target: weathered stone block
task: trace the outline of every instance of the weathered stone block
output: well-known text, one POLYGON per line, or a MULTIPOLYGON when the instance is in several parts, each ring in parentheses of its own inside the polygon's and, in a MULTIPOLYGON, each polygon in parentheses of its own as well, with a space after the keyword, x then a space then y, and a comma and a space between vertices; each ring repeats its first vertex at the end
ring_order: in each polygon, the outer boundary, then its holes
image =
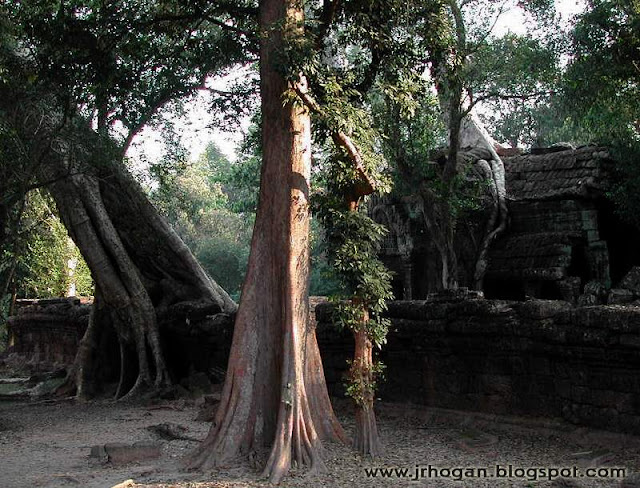
POLYGON ((119 443, 109 443, 102 445, 92 446, 90 456, 97 459, 102 462, 108 462, 116 464, 124 464, 158 458, 161 454, 161 446, 157 443, 145 441, 141 441, 133 444, 119 443))
MULTIPOLYGON (((381 384, 379 396, 397 401, 403 399, 448 408, 563 417, 577 424, 620 430, 636 426, 628 432, 640 432, 640 354, 634 338, 640 338, 640 308, 616 306, 572 307, 569 303, 540 300, 513 302, 487 300, 390 304, 390 311, 399 311, 403 317, 397 320, 391 312, 392 327, 380 358, 387 364, 387 382, 381 384)), ((347 347, 337 347, 334 337, 326 336, 320 342, 325 368, 330 370, 338 364, 332 356, 338 351, 348 357, 347 347)), ((337 376, 326 370, 327 379, 337 376)), ((343 339, 350 345, 352 338, 347 336, 343 339)))
POLYGON ((619 343, 621 346, 628 347, 636 349, 640 349, 640 336, 635 334, 622 334, 619 338, 619 343))
POLYGON ((634 292, 630 290, 626 289, 617 288, 615 289, 611 289, 608 294, 607 303, 612 305, 621 304, 631 303, 635 298, 634 292))

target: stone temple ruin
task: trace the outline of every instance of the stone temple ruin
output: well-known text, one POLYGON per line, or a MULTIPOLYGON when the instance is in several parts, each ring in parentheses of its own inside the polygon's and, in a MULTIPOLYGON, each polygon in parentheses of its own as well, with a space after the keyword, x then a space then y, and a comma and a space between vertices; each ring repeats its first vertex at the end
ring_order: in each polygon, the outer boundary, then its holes
MULTIPOLYGON (((400 300, 390 303, 387 315, 392 324, 386 346, 380 353, 388 378, 380 385, 379 396, 384 401, 408 401, 433 407, 559 419, 568 423, 640 435, 640 252, 640 233, 620 220, 606 196, 609 169, 613 163, 605 149, 589 146, 576 149, 561 148, 505 158, 509 227, 490 250, 490 263, 485 280, 485 294, 464 289, 439 293, 437 257, 425 228, 412 212, 411 200, 377 200, 371 207, 374 218, 390 228, 381 257, 395 273, 394 291, 400 300)), ((9 352, 25 355, 38 353, 41 360, 70 363, 89 308, 73 300, 69 306, 59 302, 31 303, 8 322, 13 342, 9 352)), ((222 381, 232 337, 233 316, 185 313, 166 324, 168 341, 164 346, 167 356, 184 360, 181 375, 194 370, 205 374, 213 381, 222 381), (173 329, 172 322, 190 326, 173 329)), ((328 387, 333 394, 342 395, 346 361, 353 356, 353 339, 348 331, 338 331, 332 324, 331 305, 312 301, 328 387)), ((460 267, 459 283, 464 286, 469 284, 477 234, 484 220, 480 209, 460 225, 456 246, 460 267)))
POLYGON ((8 344, 10 352, 22 356, 31 363, 37 369, 54 369, 59 366, 69 365, 73 362, 79 342, 83 335, 88 323, 91 307, 87 299, 69 298, 55 298, 39 300, 17 300, 15 315, 8 318, 8 344))
MULTIPOLYGON (((526 298, 558 299, 587 304, 633 301, 634 295, 619 288, 632 286, 628 279, 623 283, 623 279, 640 261, 640 231, 619 219, 606 195, 610 169, 614 163, 605 148, 586 146, 574 150, 562 147, 540 150, 527 154, 504 158, 509 221, 506 232, 492 245, 484 289, 486 298, 522 300, 526 298)), ((397 298, 422 299, 439 289, 437 254, 420 219, 415 217, 410 201, 396 198, 376 201, 371 207, 373 218, 390 229, 382 253, 382 259, 395 273, 394 291, 397 298)), ((456 246, 460 268, 459 279, 460 286, 470 286, 478 238, 478 222, 484 219, 482 211, 469 213, 458 225, 456 246)))
MULTIPOLYGON (((611 202, 606 199, 608 172, 612 163, 605 149, 589 146, 578 149, 542 154, 530 154, 508 159, 505 164, 509 207, 511 218, 508 232, 492 249, 490 269, 486 282, 486 292, 488 296, 519 299, 525 296, 567 300, 575 303, 582 294, 584 304, 597 303, 602 297, 588 297, 598 294, 598 284, 608 291, 612 285, 617 286, 634 265, 640 264, 640 255, 637 251, 640 238, 638 231, 618 218, 611 202)), ((615 292, 608 297, 609 302, 616 303, 621 297, 615 292)))

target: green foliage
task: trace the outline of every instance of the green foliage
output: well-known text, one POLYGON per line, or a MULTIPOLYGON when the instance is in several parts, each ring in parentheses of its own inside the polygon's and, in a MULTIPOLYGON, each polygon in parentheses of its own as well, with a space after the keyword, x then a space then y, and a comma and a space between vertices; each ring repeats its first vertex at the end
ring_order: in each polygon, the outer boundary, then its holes
POLYGON ((640 86, 637 79, 640 74, 640 12, 627 2, 617 1, 594 1, 587 12, 579 18, 573 33, 574 44, 572 49, 574 57, 567 70, 564 97, 568 106, 565 112, 574 119, 584 132, 591 135, 592 140, 600 142, 620 142, 638 140, 639 136, 638 121, 640 117, 640 86))
MULTIPOLYGON (((327 239, 327 245, 333 266, 347 295, 353 297, 367 304, 373 313, 377 315, 385 309, 384 300, 391 297, 388 287, 390 275, 378 258, 377 254, 383 237, 386 233, 386 229, 369 218, 364 211, 354 211, 332 207, 326 210, 321 210, 320 214, 326 225, 332 222, 326 233, 327 239)), ((352 321, 344 324, 353 329, 358 329, 352 321)))
MULTIPOLYGON (((283 73, 293 86, 285 101, 308 106, 313 116, 313 137, 321 149, 315 171, 314 184, 323 188, 312 197, 314 213, 319 219, 324 230, 327 259, 338 285, 338 292, 330 296, 335 305, 335 322, 354 331, 364 331, 373 344, 380 348, 385 342, 389 322, 381 317, 391 293, 391 276, 377 256, 385 229, 371 220, 362 209, 358 211, 349 206, 357 204, 359 187, 372 185, 378 193, 390 190, 391 181, 380 145, 381 137, 370 109, 369 94, 374 87, 402 105, 408 113, 420 107, 416 96, 419 73, 405 69, 424 55, 405 28, 411 9, 408 3, 395 0, 375 0, 371 2, 344 2, 335 4, 335 11, 327 18, 327 4, 313 6, 308 13, 308 37, 284 34, 287 45, 281 64, 283 73), (308 81, 311 103, 295 89, 301 72, 308 81)), ((381 372, 381 366, 373 371, 366 371, 368 365, 352 365, 353 376, 346 392, 358 402, 373 396, 376 375, 381 372)))
POLYGON ((541 131, 553 113, 541 108, 547 106, 557 91, 560 78, 560 63, 561 47, 553 38, 542 40, 534 37, 511 34, 507 34, 503 38, 486 40, 473 56, 469 69, 467 85, 476 102, 482 101, 483 107, 482 121, 492 130, 498 140, 508 142, 514 147, 521 145, 544 144, 541 131))
POLYGON ((613 146, 611 149, 611 157, 620 163, 615 169, 613 176, 613 184, 608 196, 615 202, 617 212, 622 218, 640 228, 640 144, 636 143, 613 146))
POLYGON ((311 263, 309 293, 310 296, 330 296, 338 294, 341 290, 341 286, 334 269, 329 263, 327 255, 328 253, 325 232, 318 219, 312 219, 311 224, 311 263))
MULTIPOLYGON (((640 118, 640 91, 637 80, 639 75, 640 15, 632 3, 618 0, 595 0, 587 3, 587 9, 576 20, 571 32, 562 41, 552 32, 546 32, 547 39, 536 40, 543 48, 532 60, 532 65, 544 67, 541 83, 553 95, 534 99, 523 104, 518 99, 496 103, 498 110, 488 118, 489 125, 496 128, 502 138, 511 142, 535 146, 547 146, 556 142, 571 142, 575 144, 596 143, 622 147, 635 144, 639 137, 637 122, 640 118), (551 61, 555 62, 555 76, 551 61), (545 63, 545 50, 549 52, 545 63), (566 61, 564 68, 560 56, 566 61)), ((515 73, 526 73, 526 66, 517 63, 515 73)))
POLYGON ((229 172, 219 177, 218 181, 222 186, 228 198, 228 203, 229 207, 233 212, 240 213, 254 214, 257 210, 260 181, 261 159, 261 155, 251 154, 243 154, 239 162, 236 164, 231 165, 229 172))
MULTIPOLYGON (((155 109, 167 101, 189 93, 201 85, 207 75, 244 61, 248 51, 255 49, 255 39, 248 39, 238 32, 222 27, 231 19, 230 6, 200 2, 150 2, 135 0, 120 2, 73 1, 69 2, 24 2, 8 0, 0 4, 0 12, 12 25, 20 27, 19 37, 36 59, 39 69, 38 76, 59 87, 64 96, 78 106, 87 108, 87 116, 97 115, 99 126, 106 127, 118 119, 128 130, 137 130, 155 109)), ((232 22, 238 28, 255 29, 255 19, 248 7, 242 15, 236 11, 232 22)))
POLYGON ((349 374, 346 379, 345 388, 345 395, 352 398, 357 405, 365 406, 368 396, 372 394, 377 388, 378 383, 384 379, 384 374, 386 367, 381 361, 375 361, 371 367, 364 364, 357 364, 348 359, 349 370, 349 374))
POLYGON ((374 105, 376 123, 383 127, 387 136, 382 141, 382 147, 387 160, 393 163, 397 170, 393 173, 394 179, 393 193, 398 196, 416 194, 422 184, 431 190, 438 201, 447 200, 449 211, 454 219, 469 211, 478 210, 488 182, 468 179, 469 166, 462 166, 451 182, 447 185, 440 179, 445 156, 441 150, 438 155, 437 149, 446 143, 445 130, 435 95, 425 93, 425 103, 413 113, 403 111, 402 107, 390 100, 378 99, 374 105))
MULTIPOLYGON (((217 282, 235 299, 239 298, 247 266, 259 190, 261 156, 260 152, 259 127, 253 125, 241 149, 239 161, 231 162, 223 155, 214 143, 209 144, 204 153, 194 162, 187 162, 181 158, 179 150, 172 153, 180 159, 171 164, 171 155, 152 167, 151 200, 166 217, 197 258, 209 275, 217 282)), ((312 264, 310 282, 310 295, 331 295, 338 285, 326 258, 326 247, 322 238, 323 231, 315 220, 312 224, 313 237, 311 254, 312 264)))
POLYGON ((394 178, 394 192, 407 193, 416 189, 414 178, 407 178, 407 173, 412 173, 416 178, 434 180, 437 176, 437 172, 429 156, 437 147, 443 147, 446 143, 446 131, 436 95, 431 92, 424 86, 423 90, 415 95, 423 101, 416 110, 411 112, 407 111, 402 104, 385 94, 374 98, 373 108, 376 124, 382 128, 385 136, 382 140, 382 148, 387 159, 397 170, 393 172, 394 178))
MULTIPOLYGON (((317 213, 325 229, 328 260, 340 285, 340 291, 329 298, 334 304, 333 322, 340 327, 345 327, 355 332, 364 331, 371 342, 380 349, 385 342, 390 323, 382 314, 387 308, 386 301, 393 298, 391 287, 391 274, 379 259, 378 254, 386 229, 372 220, 363 210, 350 209, 346 204, 345 197, 348 193, 347 186, 355 184, 353 179, 349 183, 349 176, 353 177, 349 168, 338 158, 333 158, 329 163, 327 186, 327 193, 316 198, 317 213)), ((381 371, 382 364, 374 363, 379 365, 368 372, 366 364, 351 365, 351 376, 345 392, 362 406, 364 398, 372 398, 376 385, 376 379, 381 371)))
MULTIPOLYGON (((594 143, 610 147, 612 155, 619 164, 615 169, 613 187, 609 195, 616 203, 619 213, 632 222, 639 224, 640 202, 637 197, 640 186, 640 169, 637 162, 640 155, 640 86, 638 82, 640 72, 640 11, 636 3, 618 0, 593 0, 588 2, 585 12, 577 18, 569 38, 571 42, 567 47, 568 62, 560 81, 556 83, 556 94, 548 103, 535 107, 528 107, 524 119, 530 134, 527 138, 532 144, 544 146, 557 142, 570 142, 576 145, 594 143)), ((514 129, 510 120, 506 117, 503 121, 504 132, 514 129)))
POLYGON ((49 197, 41 192, 34 190, 27 195, 9 235, 3 240, 0 252, 0 352, 4 349, 6 342, 6 320, 11 311, 11 306, 14 298, 44 298, 65 296, 70 288, 71 283, 75 283, 76 295, 90 297, 93 293, 93 283, 89 269, 75 246, 69 238, 64 227, 52 210, 53 206, 49 197), (69 263, 76 265, 72 276, 69 263))
POLYGON ((41 298, 65 296, 72 281, 76 286, 76 294, 80 296, 91 296, 93 292, 93 283, 87 266, 75 245, 71 242, 63 225, 52 210, 52 203, 49 198, 37 191, 28 194, 28 202, 22 219, 19 233, 20 238, 12 251, 6 250, 3 261, 7 263, 15 259, 14 283, 16 296, 27 298, 41 298), (73 277, 70 274, 69 261, 74 261, 73 277))
POLYGON ((166 165, 168 171, 154 172, 155 186, 150 195, 151 200, 166 217, 206 270, 221 286, 235 298, 239 297, 248 259, 252 228, 255 217, 255 206, 257 190, 254 173, 259 173, 255 158, 245 158, 232 164, 212 142, 196 162, 166 165))

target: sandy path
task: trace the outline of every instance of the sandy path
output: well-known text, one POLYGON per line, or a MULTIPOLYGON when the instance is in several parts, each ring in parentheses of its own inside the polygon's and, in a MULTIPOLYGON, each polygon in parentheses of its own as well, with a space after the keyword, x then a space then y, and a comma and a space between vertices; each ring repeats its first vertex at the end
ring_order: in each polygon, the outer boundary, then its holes
MULTIPOLYGON (((346 446, 329 445, 326 449, 326 471, 316 474, 294 471, 281 486, 307 488, 318 486, 339 487, 399 486, 424 487, 564 486, 583 487, 620 486, 620 479, 596 479, 576 478, 563 481, 533 483, 522 478, 453 480, 454 472, 447 478, 433 476, 419 480, 397 478, 368 478, 364 469, 379 467, 408 468, 408 474, 414 476, 416 466, 442 469, 484 467, 494 470, 497 464, 530 469, 534 467, 576 467, 582 475, 588 467, 625 467, 627 476, 640 471, 640 439, 575 428, 564 424, 450 412, 403 405, 384 404, 380 406, 379 422, 386 453, 378 461, 362 460, 346 446)), ((178 460, 197 443, 183 440, 162 441, 162 458, 120 466, 104 465, 88 458, 91 446, 113 442, 159 441, 146 427, 170 421, 186 427, 189 436, 201 439, 206 435, 210 424, 193 420, 197 416, 195 407, 181 402, 167 403, 160 409, 100 402, 86 404, 62 403, 50 405, 1 402, 0 407, 0 488, 65 487, 109 488, 132 478, 136 487, 222 488, 270 486, 259 479, 258 473, 241 466, 232 466, 210 473, 185 473, 179 469, 178 460)), ((343 401, 336 407, 348 430, 353 428, 348 410, 343 401)))

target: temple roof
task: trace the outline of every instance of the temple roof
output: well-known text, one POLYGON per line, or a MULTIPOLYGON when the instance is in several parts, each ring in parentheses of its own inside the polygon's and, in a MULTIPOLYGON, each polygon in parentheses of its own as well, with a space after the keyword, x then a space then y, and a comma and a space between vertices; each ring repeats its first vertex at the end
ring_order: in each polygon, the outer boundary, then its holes
POLYGON ((604 189, 606 182, 606 172, 610 158, 606 148, 594 146, 586 146, 576 149, 568 149, 540 154, 527 154, 504 159, 506 174, 507 198, 512 201, 586 197, 601 193, 604 189))

